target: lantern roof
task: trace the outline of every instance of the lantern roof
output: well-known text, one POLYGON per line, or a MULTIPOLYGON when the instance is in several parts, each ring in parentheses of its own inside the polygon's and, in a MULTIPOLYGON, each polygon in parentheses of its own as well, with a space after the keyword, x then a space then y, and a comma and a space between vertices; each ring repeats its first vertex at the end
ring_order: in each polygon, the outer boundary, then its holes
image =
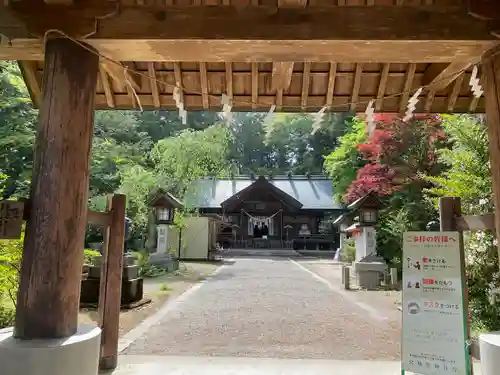
POLYGON ((354 216, 358 213, 360 209, 374 209, 379 210, 385 205, 374 191, 370 191, 362 197, 361 197, 347 206, 347 212, 339 216, 333 223, 335 225, 339 225, 343 223, 348 220, 352 221, 354 216))
POLYGON ((181 209, 185 206, 182 202, 170 193, 162 189, 157 189, 150 194, 149 203, 150 207, 160 207, 169 206, 177 209, 181 209))

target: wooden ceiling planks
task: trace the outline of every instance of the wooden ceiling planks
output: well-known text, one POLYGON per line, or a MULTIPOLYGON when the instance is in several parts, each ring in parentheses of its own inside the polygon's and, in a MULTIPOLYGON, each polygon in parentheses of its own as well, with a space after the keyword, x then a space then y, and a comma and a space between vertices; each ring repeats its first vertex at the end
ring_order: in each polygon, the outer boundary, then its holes
MULTIPOLYGON (((140 74, 134 75, 138 88, 136 92, 142 109, 176 109, 172 95, 173 87, 178 83, 184 90, 183 99, 187 110, 202 110, 207 109, 219 111, 221 107, 221 96, 224 92, 233 100, 233 111, 267 111, 274 103, 280 111, 317 111, 325 105, 331 105, 331 111, 363 111, 370 100, 376 100, 376 111, 381 112, 404 112, 410 93, 397 95, 406 90, 414 90, 421 86, 430 64, 422 63, 395 64, 381 63, 367 63, 363 64, 310 62, 304 63, 295 63, 289 88, 277 91, 272 89, 273 63, 206 63, 196 64, 177 62, 164 63, 140 62, 133 66, 140 74)), ((472 69, 468 69, 447 86, 436 91, 424 92, 417 107, 417 112, 443 113, 450 112, 464 113, 473 112, 484 113, 484 100, 474 98, 468 85, 472 69)), ((129 91, 107 75, 105 71, 101 70, 98 81, 96 101, 96 109, 135 109, 139 106, 129 91)), ((36 88, 33 81, 40 85, 42 74, 42 62, 38 62, 32 69, 28 83, 31 88, 36 88)), ((39 101, 39 96, 35 97, 35 91, 31 90, 35 104, 39 101)))

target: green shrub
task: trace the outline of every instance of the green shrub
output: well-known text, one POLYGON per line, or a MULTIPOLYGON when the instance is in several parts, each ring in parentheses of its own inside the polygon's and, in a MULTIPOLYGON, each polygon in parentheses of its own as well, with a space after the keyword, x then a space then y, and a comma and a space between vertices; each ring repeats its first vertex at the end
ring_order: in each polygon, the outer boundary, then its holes
POLYGON ((147 278, 151 278, 160 276, 165 274, 167 271, 155 265, 148 263, 149 253, 144 250, 140 251, 132 252, 133 256, 136 258, 139 269, 139 276, 147 278))
POLYGON ((24 233, 21 239, 17 240, 0 240, 0 328, 11 326, 13 323, 15 315, 15 306, 19 281, 19 273, 21 264, 24 238, 24 233))
POLYGON ((92 249, 84 249, 84 263, 90 265, 96 264, 95 263, 95 258, 101 256, 101 254, 99 251, 92 249))
POLYGON ((87 265, 95 265, 95 258, 101 256, 100 252, 97 251, 92 249, 84 249, 84 264, 87 265))
POLYGON ((9 302, 0 299, 0 328, 3 328, 11 326, 14 324, 15 314, 15 308, 11 306, 9 302))
POLYGON ((354 238, 350 238, 346 240, 343 243, 340 254, 340 258, 342 262, 346 262, 351 263, 355 261, 356 251, 355 244, 355 240, 354 238))

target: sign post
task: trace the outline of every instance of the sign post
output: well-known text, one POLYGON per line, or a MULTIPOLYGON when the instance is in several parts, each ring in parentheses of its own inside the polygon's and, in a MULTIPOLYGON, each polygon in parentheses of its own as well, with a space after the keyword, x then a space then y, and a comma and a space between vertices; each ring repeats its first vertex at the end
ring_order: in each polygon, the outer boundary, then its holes
POLYGON ((470 359, 468 350, 467 315, 462 279, 460 248, 460 236, 458 232, 408 232, 404 234, 403 249, 403 309, 402 350, 402 373, 408 371, 422 375, 471 375, 470 359))

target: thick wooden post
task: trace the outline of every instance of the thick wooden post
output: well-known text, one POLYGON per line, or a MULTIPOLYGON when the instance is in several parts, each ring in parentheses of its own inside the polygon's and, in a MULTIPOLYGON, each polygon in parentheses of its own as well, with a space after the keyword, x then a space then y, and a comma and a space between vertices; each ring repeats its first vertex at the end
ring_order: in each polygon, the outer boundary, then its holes
POLYGON ((101 271, 99 306, 100 326, 102 330, 101 339, 101 347, 100 368, 104 370, 114 369, 117 365, 119 330, 119 319, 121 303, 121 295, 124 245, 125 225, 126 196, 117 194, 112 197, 108 203, 108 210, 112 213, 111 223, 108 229, 106 229, 105 244, 105 250, 102 258, 101 271))
MULTIPOLYGON (((440 227, 440 231, 458 231, 457 222, 456 218, 461 216, 461 201, 459 197, 442 197, 439 201, 440 227)), ((463 235, 463 232, 459 231, 460 266, 461 274, 461 286, 464 298, 464 314, 467 318, 466 328, 467 330, 467 340, 471 339, 469 306, 466 269, 465 254, 463 235)), ((470 360, 470 374, 473 374, 472 360, 470 360)))
POLYGON ((82 273, 84 234, 86 222, 89 169, 96 83, 99 65, 99 57, 67 39, 49 39, 46 44, 43 95, 39 116, 31 194, 31 210, 26 230, 20 280, 14 336, 23 339, 48 338, 60 338, 72 335, 77 331, 81 277, 82 273))
MULTIPOLYGON (((499 50, 495 49, 484 56, 482 67, 484 70, 484 77, 486 117, 488 132, 491 170, 493 190, 493 199, 495 207, 495 225, 497 238, 500 239, 500 57, 499 50)), ((500 260, 500 240, 497 246, 500 260)))

